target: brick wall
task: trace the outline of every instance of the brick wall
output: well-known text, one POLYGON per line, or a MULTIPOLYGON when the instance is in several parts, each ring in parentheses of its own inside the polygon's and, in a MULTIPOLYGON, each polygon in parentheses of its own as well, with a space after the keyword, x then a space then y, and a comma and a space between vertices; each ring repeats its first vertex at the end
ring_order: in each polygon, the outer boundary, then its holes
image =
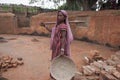
MULTIPOLYGON (((106 10, 104 11, 95 12, 91 11, 83 11, 85 12, 79 11, 68 11, 69 21, 71 21, 78 20, 82 22, 78 23, 70 23, 73 34, 75 39, 81 39, 86 38, 91 41, 99 43, 104 45, 107 44, 111 45, 112 46, 116 47, 120 46, 120 10, 115 10, 115 11, 110 10, 106 10)), ((39 34, 43 34, 50 35, 50 34, 45 28, 40 26, 39 23, 42 22, 55 22, 56 20, 56 12, 50 12, 46 13, 42 13, 34 16, 33 15, 30 21, 30 27, 25 27, 19 28, 17 25, 17 21, 15 17, 14 18, 14 14, 6 13, 3 14, 2 12, 0 15, 0 33, 8 33, 21 34, 19 33, 31 34, 35 33, 39 34)), ((51 29, 55 24, 48 24, 48 25, 51 29)))
POLYGON ((0 13, 0 33, 14 33, 15 31, 15 23, 16 25, 15 20, 14 14, 8 13, 0 13))
MULTIPOLYGON (((69 19, 71 21, 75 20, 79 20, 84 22, 85 20, 85 23, 70 23, 73 34, 75 39, 77 39, 88 38, 88 39, 101 44, 108 44, 112 46, 120 46, 120 13, 119 9, 118 11, 114 11, 110 10, 112 11, 101 11, 97 12, 89 11, 81 12, 83 11, 73 11, 75 12, 68 11, 69 19), (87 26, 83 26, 85 25, 87 24, 87 26)), ((39 33, 45 32, 43 33, 49 34, 49 32, 44 28, 40 26, 39 25, 40 22, 55 22, 56 20, 56 12, 52 12, 50 13, 45 13, 39 14, 35 16, 32 17, 32 22, 31 27, 35 28, 33 29, 35 30, 39 33)), ((49 24, 47 25, 51 27, 55 25, 53 24, 49 24)))

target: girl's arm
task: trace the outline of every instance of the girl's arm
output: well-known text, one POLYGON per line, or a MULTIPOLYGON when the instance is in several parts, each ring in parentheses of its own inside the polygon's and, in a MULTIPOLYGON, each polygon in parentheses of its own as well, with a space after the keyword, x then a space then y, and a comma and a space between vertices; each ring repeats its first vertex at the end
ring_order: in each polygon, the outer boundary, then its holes
POLYGON ((62 37, 61 40, 62 45, 61 46, 61 50, 62 54, 64 54, 65 44, 66 34, 66 30, 61 30, 62 37))

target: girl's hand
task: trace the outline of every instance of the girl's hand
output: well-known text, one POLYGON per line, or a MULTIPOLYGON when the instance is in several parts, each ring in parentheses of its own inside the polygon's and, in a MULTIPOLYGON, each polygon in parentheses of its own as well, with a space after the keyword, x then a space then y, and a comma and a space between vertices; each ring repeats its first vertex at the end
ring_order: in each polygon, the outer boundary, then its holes
POLYGON ((40 25, 41 26, 45 27, 46 26, 45 23, 41 22, 40 25))
POLYGON ((64 55, 64 48, 61 48, 61 55, 64 55))

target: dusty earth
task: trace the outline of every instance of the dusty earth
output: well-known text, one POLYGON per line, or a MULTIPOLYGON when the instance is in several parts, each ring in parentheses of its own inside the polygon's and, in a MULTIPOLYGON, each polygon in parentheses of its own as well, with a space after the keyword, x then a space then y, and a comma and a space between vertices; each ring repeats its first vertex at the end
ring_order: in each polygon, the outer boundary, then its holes
MULTIPOLYGON (((0 35, 0 37, 5 37, 3 38, 9 39, 8 42, 3 42, 5 43, 0 42, 0 56, 5 55, 9 55, 15 57, 22 57, 24 60, 24 64, 23 66, 19 66, 16 68, 9 69, 8 71, 3 73, 3 79, 1 80, 48 80, 50 79, 49 74, 50 61, 51 57, 51 52, 49 48, 49 42, 50 38, 39 36, 21 35, 7 35, 3 34, 5 35, 0 35), (38 40, 33 40, 33 39, 37 39, 38 40)), ((110 55, 115 53, 115 51, 112 51, 111 48, 110 48, 103 46, 95 44, 79 41, 74 40, 72 44, 71 45, 71 57, 75 63, 79 71, 82 63, 83 65, 83 58, 84 56, 88 56, 91 54, 89 54, 91 50, 96 50, 100 51, 101 55, 105 57, 106 58, 110 57, 110 55)))

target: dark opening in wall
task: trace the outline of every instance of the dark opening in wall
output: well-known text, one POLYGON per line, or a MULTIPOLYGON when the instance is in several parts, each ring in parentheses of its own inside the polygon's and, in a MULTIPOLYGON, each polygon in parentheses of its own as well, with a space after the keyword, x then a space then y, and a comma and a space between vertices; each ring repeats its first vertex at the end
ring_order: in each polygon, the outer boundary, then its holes
POLYGON ((17 20, 17 24, 19 28, 26 27, 30 27, 30 19, 31 21, 30 17, 19 17, 18 15, 17 20))

